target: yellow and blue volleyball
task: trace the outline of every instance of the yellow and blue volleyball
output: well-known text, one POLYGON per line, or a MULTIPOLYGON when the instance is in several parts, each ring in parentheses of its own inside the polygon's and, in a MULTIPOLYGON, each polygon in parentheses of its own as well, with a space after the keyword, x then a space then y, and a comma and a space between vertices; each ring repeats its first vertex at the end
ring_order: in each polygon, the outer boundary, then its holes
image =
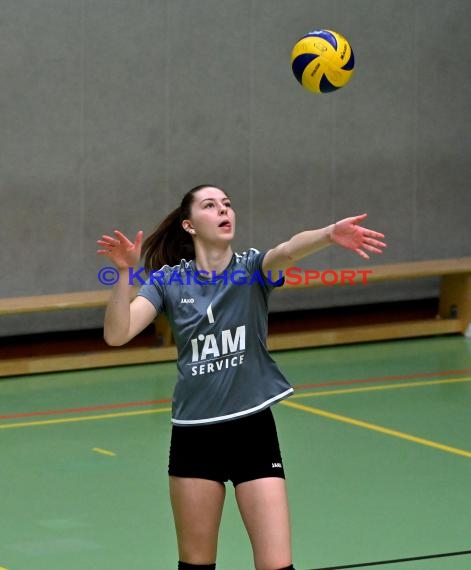
POLYGON ((355 63, 354 53, 347 39, 337 32, 331 30, 323 29, 309 32, 298 40, 292 49, 291 58, 292 70, 296 78, 305 89, 315 93, 329 93, 345 86, 349 81, 354 71, 355 63))

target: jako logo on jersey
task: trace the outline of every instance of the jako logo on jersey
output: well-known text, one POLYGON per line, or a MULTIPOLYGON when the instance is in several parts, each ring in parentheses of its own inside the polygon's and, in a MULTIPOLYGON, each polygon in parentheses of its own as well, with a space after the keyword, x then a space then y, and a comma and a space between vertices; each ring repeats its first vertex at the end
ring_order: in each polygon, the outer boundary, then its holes
POLYGON ((193 304, 194 302, 194 298, 181 298, 181 299, 180 303, 182 304, 186 303, 187 304, 193 304))
POLYGON ((210 373, 237 366, 243 363, 246 340, 246 329, 245 325, 241 325, 234 330, 229 329, 223 330, 217 335, 213 334, 205 335, 201 334, 191 340, 192 352, 192 375, 210 373))

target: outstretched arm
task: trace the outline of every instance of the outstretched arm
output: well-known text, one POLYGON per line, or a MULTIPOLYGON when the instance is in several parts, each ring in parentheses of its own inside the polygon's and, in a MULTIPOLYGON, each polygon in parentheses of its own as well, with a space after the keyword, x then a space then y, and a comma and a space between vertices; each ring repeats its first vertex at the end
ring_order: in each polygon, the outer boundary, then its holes
POLYGON ((380 254, 386 244, 380 240, 384 238, 383 234, 358 225, 367 217, 367 213, 362 215, 346 218, 324 228, 302 232, 295 235, 289 240, 280 244, 266 253, 263 263, 263 270, 266 275, 268 271, 283 271, 292 265, 292 263, 334 244, 350 249, 365 259, 369 259, 368 253, 380 254))

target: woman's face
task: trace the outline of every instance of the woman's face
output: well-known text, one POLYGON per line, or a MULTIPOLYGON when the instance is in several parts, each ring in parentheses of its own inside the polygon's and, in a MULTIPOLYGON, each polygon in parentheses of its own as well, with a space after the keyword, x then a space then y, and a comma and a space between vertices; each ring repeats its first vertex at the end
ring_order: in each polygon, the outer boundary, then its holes
POLYGON ((182 224, 185 229, 194 230, 193 236, 203 242, 227 244, 233 240, 235 231, 235 214, 232 208, 230 199, 225 192, 218 188, 209 186, 199 190, 194 193, 191 208, 191 219, 184 220, 182 224))

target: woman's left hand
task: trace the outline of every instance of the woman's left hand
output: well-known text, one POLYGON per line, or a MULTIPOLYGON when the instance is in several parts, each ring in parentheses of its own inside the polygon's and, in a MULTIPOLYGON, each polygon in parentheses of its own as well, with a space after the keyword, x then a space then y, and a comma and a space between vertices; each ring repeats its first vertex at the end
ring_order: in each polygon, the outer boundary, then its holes
POLYGON ((385 238, 384 234, 365 228, 359 225, 367 216, 366 213, 361 215, 343 219, 334 224, 330 236, 331 240, 336 244, 345 248, 353 250, 364 259, 369 259, 368 252, 378 254, 382 253, 382 248, 386 247, 385 243, 379 240, 385 238))

